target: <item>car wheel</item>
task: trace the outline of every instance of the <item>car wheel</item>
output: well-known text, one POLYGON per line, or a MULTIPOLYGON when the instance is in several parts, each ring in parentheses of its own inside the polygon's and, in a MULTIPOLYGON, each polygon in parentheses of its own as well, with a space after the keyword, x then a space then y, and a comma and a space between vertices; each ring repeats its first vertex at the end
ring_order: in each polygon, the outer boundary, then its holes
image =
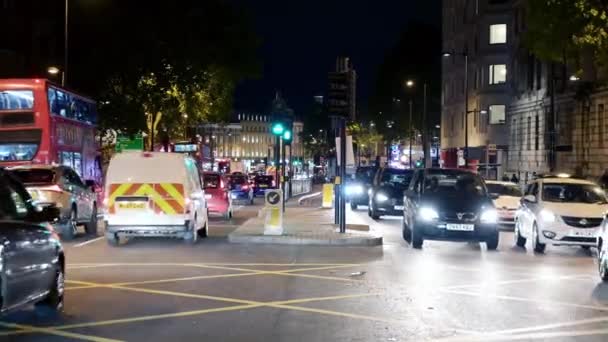
POLYGON ((45 299, 36 304, 38 305, 46 307, 55 311, 62 311, 64 304, 64 295, 65 283, 64 272, 61 266, 58 266, 58 270, 56 272, 55 277, 48 294, 45 299))
POLYGON ((415 225, 412 225, 414 226, 410 228, 411 234, 411 238, 410 236, 412 247, 415 249, 421 249, 423 245, 424 241, 422 234, 416 229, 415 225))
POLYGON ((533 227, 533 246, 534 252, 539 253, 544 253, 546 246, 546 244, 540 243, 539 238, 538 228, 536 224, 536 222, 533 227))
POLYGON ((493 251, 497 249, 499 242, 499 234, 498 230, 495 230, 492 234, 491 236, 486 239, 486 245, 487 249, 493 251))
POLYGON ((116 233, 106 232, 105 235, 106 240, 109 245, 115 247, 121 246, 120 245, 120 240, 117 234, 116 233))
POLYGON ((62 238, 66 240, 72 240, 74 239, 77 232, 77 213, 75 208, 72 208, 68 221, 64 228, 62 232, 62 238))
POLYGON ((97 210, 97 206, 94 204, 92 209, 92 213, 90 219, 90 221, 86 224, 85 229, 86 233, 88 234, 97 235, 98 227, 97 210))
POLYGON ((194 220, 190 221, 189 223, 189 227, 183 238, 186 243, 190 245, 193 245, 197 243, 198 237, 198 232, 196 228, 196 215, 194 219, 194 220))
POLYGON ((527 241, 527 239, 521 236, 521 232, 520 227, 521 224, 520 221, 516 221, 515 224, 514 231, 514 235, 515 245, 519 247, 525 247, 525 245, 527 241))
POLYGON ((405 241, 409 243, 411 242, 411 233, 405 221, 405 216, 402 220, 402 236, 405 241))
POLYGON ((368 215, 371 219, 372 215, 371 206, 371 201, 368 205, 368 215))
POLYGON ((599 275, 601 280, 608 283, 608 252, 604 250, 605 251, 600 251, 598 261, 599 275))
POLYGON ((354 211, 358 209, 358 205, 351 200, 350 204, 351 210, 353 210, 354 211))
POLYGON ((370 214, 369 214, 372 219, 376 220, 380 219, 380 215, 378 215, 378 214, 374 208, 373 204, 374 203, 370 201, 370 203, 368 209, 370 214))

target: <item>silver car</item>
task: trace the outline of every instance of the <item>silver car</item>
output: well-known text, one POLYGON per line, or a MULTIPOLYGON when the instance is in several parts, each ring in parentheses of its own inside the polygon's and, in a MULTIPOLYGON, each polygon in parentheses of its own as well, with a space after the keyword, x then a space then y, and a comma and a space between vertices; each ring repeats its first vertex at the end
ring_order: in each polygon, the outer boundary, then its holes
POLYGON ((84 224, 86 233, 91 234, 97 234, 97 197, 92 184, 85 184, 74 170, 65 166, 33 165, 13 167, 9 169, 25 186, 33 199, 39 206, 53 205, 59 208, 61 213, 59 222, 55 223, 55 229, 67 240, 73 239, 77 231, 77 225, 84 224))

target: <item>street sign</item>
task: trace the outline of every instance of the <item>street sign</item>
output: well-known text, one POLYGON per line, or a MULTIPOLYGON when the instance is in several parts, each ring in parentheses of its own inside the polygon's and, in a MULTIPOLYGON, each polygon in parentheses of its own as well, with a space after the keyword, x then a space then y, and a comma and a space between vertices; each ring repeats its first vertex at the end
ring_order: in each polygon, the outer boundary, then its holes
POLYGON ((265 200, 265 209, 266 213, 264 229, 264 235, 282 235, 283 231, 282 223, 283 213, 282 206, 283 198, 283 194, 281 189, 271 189, 266 191, 264 196, 265 200))
POLYGON ((117 137, 116 141, 115 150, 117 152, 128 151, 126 150, 135 151, 143 151, 144 147, 143 136, 139 134, 132 139, 128 137, 122 136, 117 137))

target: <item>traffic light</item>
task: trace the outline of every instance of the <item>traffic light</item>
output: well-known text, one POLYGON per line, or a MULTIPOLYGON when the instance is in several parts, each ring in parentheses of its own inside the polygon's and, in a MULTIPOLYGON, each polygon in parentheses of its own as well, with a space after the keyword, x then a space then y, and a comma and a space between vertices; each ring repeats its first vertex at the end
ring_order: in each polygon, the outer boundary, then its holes
POLYGON ((418 168, 422 168, 423 164, 424 163, 420 160, 417 160, 415 164, 415 167, 418 168))
POLYGON ((285 128, 283 124, 283 122, 279 121, 272 123, 272 127, 271 129, 273 134, 279 136, 284 134, 285 128))
POLYGON ((283 141, 286 142, 291 142, 292 138, 292 131, 288 129, 284 131, 283 136, 283 141))

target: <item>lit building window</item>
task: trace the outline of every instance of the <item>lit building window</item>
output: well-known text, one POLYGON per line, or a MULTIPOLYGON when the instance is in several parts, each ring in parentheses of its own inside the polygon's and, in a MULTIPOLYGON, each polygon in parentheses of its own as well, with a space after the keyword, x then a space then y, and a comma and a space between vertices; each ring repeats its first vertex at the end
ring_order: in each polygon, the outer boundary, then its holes
POLYGON ((493 105, 489 106, 489 123, 492 124, 504 124, 506 120, 506 106, 504 105, 493 105))
POLYGON ((493 24, 495 25, 490 25, 490 44, 505 44, 507 41, 507 25, 505 24, 493 24))
POLYGON ((499 64, 495 65, 490 65, 489 68, 489 84, 498 84, 505 83, 506 81, 507 73, 507 69, 505 64, 499 64))

